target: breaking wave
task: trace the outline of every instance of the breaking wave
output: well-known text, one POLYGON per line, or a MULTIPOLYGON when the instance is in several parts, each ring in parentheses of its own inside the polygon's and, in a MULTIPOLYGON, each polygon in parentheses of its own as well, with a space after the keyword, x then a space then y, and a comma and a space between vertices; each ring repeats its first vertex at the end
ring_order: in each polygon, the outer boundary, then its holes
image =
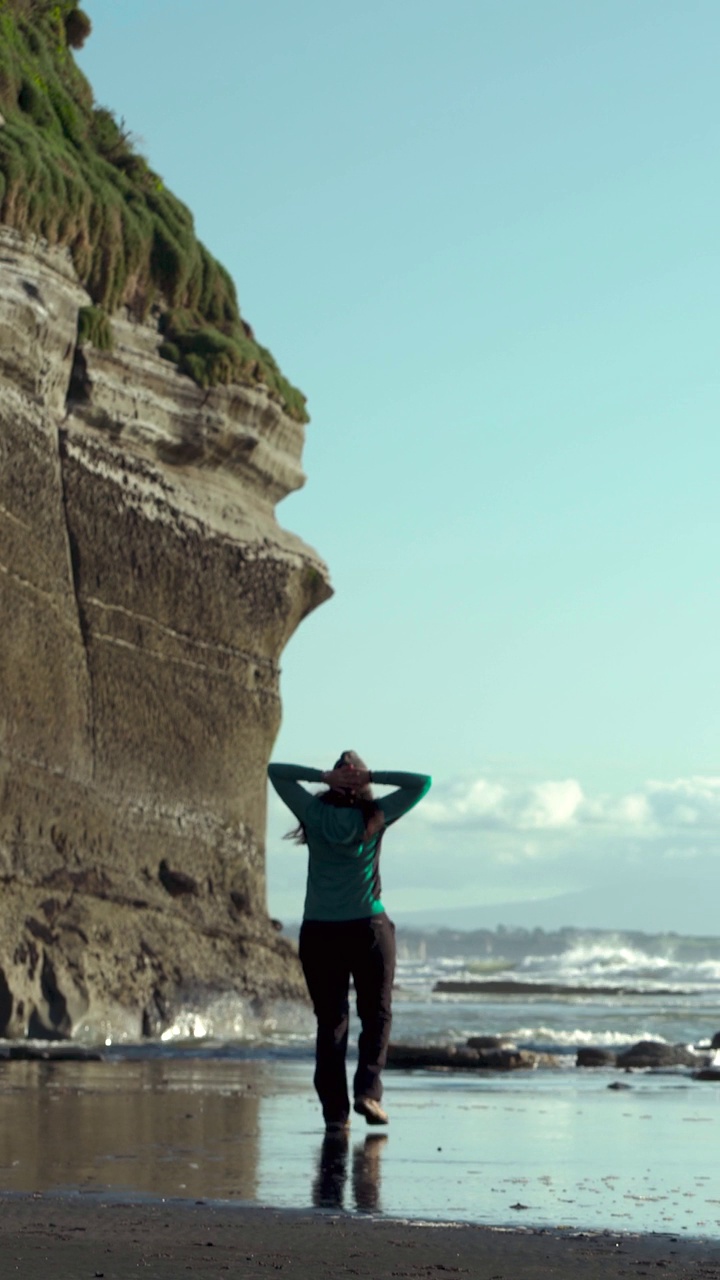
POLYGON ((314 1032, 312 1016, 309 1010, 299 1003, 278 1001, 262 1006, 234 993, 223 993, 199 1006, 189 1005, 177 1012, 172 1024, 160 1036, 161 1043, 182 1042, 204 1040, 269 1044, 280 1043, 305 1042, 314 1032))
POLYGON ((556 1048, 600 1047, 612 1050, 625 1048, 630 1043, 651 1039, 667 1044, 665 1038, 645 1028, 632 1031, 602 1030, 590 1030, 579 1028, 565 1029, 541 1025, 536 1027, 526 1026, 510 1030, 507 1036, 519 1045, 536 1047, 551 1045, 556 1048))
POLYGON ((515 972, 529 978, 574 984, 653 984, 682 987, 720 984, 720 960, 707 957, 693 961, 676 957, 671 953, 655 954, 619 941, 590 941, 577 944, 562 952, 547 956, 527 955, 516 967, 515 972))

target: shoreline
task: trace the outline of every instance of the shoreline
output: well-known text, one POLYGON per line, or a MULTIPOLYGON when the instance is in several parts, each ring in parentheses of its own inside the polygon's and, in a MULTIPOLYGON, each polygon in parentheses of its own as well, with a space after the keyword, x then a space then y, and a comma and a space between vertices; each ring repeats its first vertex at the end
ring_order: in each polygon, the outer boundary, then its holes
POLYGON ((563 1232, 544 1229, 514 1229, 464 1223, 433 1222, 208 1202, 119 1199, 70 1193, 0 1195, 0 1275, 19 1274, 26 1280, 47 1280, 48 1268, 60 1280, 73 1280, 85 1276, 121 1280, 140 1271, 151 1280, 175 1280, 182 1273, 221 1277, 229 1273, 251 1280, 282 1271, 298 1280, 352 1276, 359 1280, 389 1280, 401 1277, 440 1279, 447 1273, 476 1280, 508 1280, 519 1275, 525 1280, 575 1280, 580 1273, 587 1280, 618 1280, 662 1268, 666 1280, 720 1280, 720 1242, 655 1233, 563 1232))

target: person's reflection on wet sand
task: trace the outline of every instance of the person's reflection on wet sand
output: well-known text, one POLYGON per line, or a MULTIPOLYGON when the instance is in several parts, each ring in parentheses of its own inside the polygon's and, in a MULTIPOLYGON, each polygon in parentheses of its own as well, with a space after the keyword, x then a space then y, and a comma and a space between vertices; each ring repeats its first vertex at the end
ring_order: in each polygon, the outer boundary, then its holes
POLYGON ((312 1189, 312 1204, 316 1208, 342 1209, 347 1171, 347 1157, 349 1141, 348 1134, 344 1133, 328 1133, 321 1144, 317 1172, 312 1189))
MULTIPOLYGON (((347 1133, 325 1135, 320 1150, 316 1175, 312 1188, 312 1204, 317 1208, 342 1210, 344 1206, 344 1197, 347 1174, 349 1139, 347 1133)), ((352 1164, 352 1183, 354 1207, 357 1212, 372 1213, 381 1212, 380 1197, 380 1157, 387 1134, 372 1134, 354 1146, 352 1164)))
POLYGON ((380 1195, 380 1157, 388 1137, 386 1133, 367 1134, 364 1143, 355 1145, 353 1153, 352 1183, 355 1207, 358 1212, 371 1213, 381 1212, 380 1195))

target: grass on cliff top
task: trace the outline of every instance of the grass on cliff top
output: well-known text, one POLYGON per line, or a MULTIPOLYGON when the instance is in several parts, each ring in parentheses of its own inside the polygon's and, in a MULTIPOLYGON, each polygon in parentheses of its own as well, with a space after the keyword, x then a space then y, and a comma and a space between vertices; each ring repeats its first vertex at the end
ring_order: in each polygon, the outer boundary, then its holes
POLYGON ((106 346, 111 329, 100 321, 124 304, 138 320, 156 314, 165 339, 160 352, 203 387, 234 382, 265 386, 295 420, 306 421, 305 397, 284 378, 271 354, 257 342, 250 327, 240 316, 233 279, 196 238, 191 211, 164 187, 162 181, 133 146, 127 130, 109 109, 96 105, 91 87, 73 60, 72 49, 81 45, 91 29, 89 20, 74 0, 0 0, 0 109, 5 123, 0 129, 0 223, 42 237, 51 245, 68 246, 78 275, 94 302, 81 325, 83 339, 91 341, 100 333, 106 346))

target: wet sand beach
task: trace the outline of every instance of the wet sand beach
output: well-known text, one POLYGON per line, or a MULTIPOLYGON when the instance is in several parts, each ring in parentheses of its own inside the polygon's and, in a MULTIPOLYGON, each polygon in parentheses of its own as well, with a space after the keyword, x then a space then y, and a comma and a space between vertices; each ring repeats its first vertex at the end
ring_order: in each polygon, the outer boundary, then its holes
POLYGON ((358 1116, 347 1141, 325 1141, 305 1061, 242 1060, 173 1056, 98 1062, 0 1062, 0 1275, 44 1276, 49 1266, 58 1277, 202 1274, 329 1276, 439 1276, 445 1272, 483 1277, 659 1274, 720 1279, 720 1197, 716 1185, 720 1090, 679 1075, 631 1076, 627 1090, 609 1089, 618 1077, 605 1072, 520 1073, 479 1081, 476 1076, 389 1075, 386 1096, 392 1119, 387 1135, 367 1128, 358 1116))

